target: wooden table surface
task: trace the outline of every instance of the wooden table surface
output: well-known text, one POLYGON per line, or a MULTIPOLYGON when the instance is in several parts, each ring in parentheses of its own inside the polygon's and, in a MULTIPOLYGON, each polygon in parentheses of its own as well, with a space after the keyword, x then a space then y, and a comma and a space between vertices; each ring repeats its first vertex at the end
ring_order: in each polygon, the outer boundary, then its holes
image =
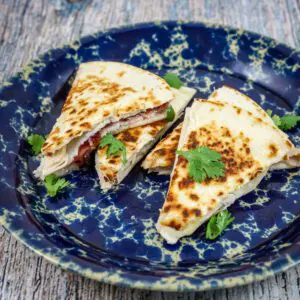
MULTIPOLYGON (((229 25, 246 29, 270 36, 293 47, 300 47, 300 0, 133 0, 0 0, 0 83, 13 74, 31 59, 51 48, 56 47, 90 33, 108 28, 131 23, 158 20, 170 20, 181 19, 195 21, 204 21, 229 25)), ((7 233, 4 229, 0 229, 0 299, 141 299, 229 299, 233 300, 254 299, 300 299, 300 267, 294 267, 288 271, 263 281, 245 286, 228 289, 198 293, 172 293, 154 292, 117 287, 99 283, 65 271, 49 263, 26 248, 7 233)))

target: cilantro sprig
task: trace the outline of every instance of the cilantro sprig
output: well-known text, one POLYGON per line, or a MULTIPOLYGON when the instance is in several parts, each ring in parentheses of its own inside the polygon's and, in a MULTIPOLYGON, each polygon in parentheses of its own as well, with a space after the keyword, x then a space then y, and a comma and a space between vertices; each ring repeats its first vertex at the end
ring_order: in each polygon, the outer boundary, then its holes
POLYGON ((175 112, 172 106, 171 105, 167 108, 166 113, 166 120, 169 122, 173 121, 175 117, 175 112))
POLYGON ((180 79, 176 74, 172 73, 166 73, 163 78, 164 78, 167 83, 172 87, 178 89, 183 85, 180 79))
POLYGON ((188 172, 191 177, 197 182, 201 183, 203 181, 207 178, 215 178, 224 176, 224 171, 225 165, 221 160, 221 156, 218 152, 203 146, 198 148, 187 151, 177 150, 176 153, 183 156, 187 159, 189 163, 188 168, 188 172))
POLYGON ((63 178, 58 178, 56 175, 52 174, 47 176, 46 175, 44 182, 47 192, 48 195, 52 197, 56 196, 59 191, 70 185, 70 182, 69 182, 63 178))
POLYGON ((275 125, 279 128, 284 131, 289 130, 295 127, 300 120, 300 116, 293 115, 289 115, 283 116, 281 117, 275 114, 273 114, 272 110, 266 110, 267 114, 271 117, 275 125))
POLYGON ((227 210, 223 210, 216 215, 212 216, 208 222, 206 228, 206 239, 214 240, 215 239, 233 222, 235 218, 231 216, 231 213, 227 210))
POLYGON ((119 154, 121 151, 122 155, 122 160, 124 165, 127 161, 126 156, 126 147, 124 143, 117 139, 110 133, 109 133, 102 137, 102 138, 99 145, 101 149, 102 148, 105 148, 103 147, 108 146, 107 151, 107 156, 110 157, 110 156, 119 154))
POLYGON ((41 151, 41 149, 45 141, 45 139, 42 135, 36 134, 31 134, 27 139, 28 143, 31 145, 33 153, 36 155, 38 155, 41 151))

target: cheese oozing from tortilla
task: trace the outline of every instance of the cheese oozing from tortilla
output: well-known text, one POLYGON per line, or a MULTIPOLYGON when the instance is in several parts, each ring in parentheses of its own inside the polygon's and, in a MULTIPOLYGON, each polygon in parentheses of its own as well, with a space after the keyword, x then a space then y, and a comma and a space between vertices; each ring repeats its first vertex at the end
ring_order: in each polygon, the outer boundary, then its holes
MULTIPOLYGON (((175 155, 178 145, 182 123, 177 128, 172 131, 166 138, 160 141, 152 151, 148 154, 143 163, 142 166, 150 172, 157 172, 160 174, 171 174, 175 159, 175 155)), ((244 108, 258 117, 263 119, 272 125, 273 121, 267 113, 254 101, 247 96, 232 88, 225 86, 223 86, 212 93, 208 100, 215 100, 236 105, 237 107, 244 108)), ((271 166, 271 169, 282 169, 300 167, 300 149, 296 148, 293 148, 282 161, 271 166)), ((278 128, 278 130, 283 136, 287 137, 288 136, 278 128)))
POLYGON ((182 87, 179 89, 172 89, 174 93, 175 97, 171 104, 175 112, 175 117, 173 121, 169 122, 165 120, 159 121, 149 124, 129 129, 115 135, 116 138, 124 143, 126 148, 127 163, 123 165, 122 156, 118 154, 118 155, 107 157, 107 147, 98 150, 95 157, 96 169, 99 176, 101 188, 104 189, 109 189, 114 185, 120 183, 127 175, 134 166, 149 150, 156 142, 174 123, 181 115, 184 109, 190 101, 196 92, 196 90, 188 87, 182 87))
POLYGON ((40 167, 36 170, 35 174, 42 179, 49 174, 55 173, 60 175, 66 172, 70 169, 74 159, 78 154, 81 145, 87 141, 96 134, 100 132, 100 136, 110 132, 116 133, 126 129, 164 119, 166 110, 170 101, 174 99, 174 94, 165 80, 156 75, 149 72, 130 65, 116 62, 98 62, 87 62, 80 65, 71 89, 62 110, 61 114, 57 120, 50 134, 47 138, 42 148, 42 158, 40 167))
POLYGON ((170 186, 156 226, 158 231, 168 243, 175 244, 181 237, 190 235, 213 215, 229 206, 238 198, 254 189, 260 182, 272 165, 282 161, 294 147, 287 137, 272 123, 268 119, 259 117, 250 111, 233 104, 212 100, 199 100, 194 102, 191 108, 187 109, 178 147, 181 150, 189 150, 205 146, 220 153, 225 166, 224 177, 213 179, 207 179, 201 183, 196 182, 188 175, 188 162, 184 157, 176 155, 175 164, 171 176, 170 186))

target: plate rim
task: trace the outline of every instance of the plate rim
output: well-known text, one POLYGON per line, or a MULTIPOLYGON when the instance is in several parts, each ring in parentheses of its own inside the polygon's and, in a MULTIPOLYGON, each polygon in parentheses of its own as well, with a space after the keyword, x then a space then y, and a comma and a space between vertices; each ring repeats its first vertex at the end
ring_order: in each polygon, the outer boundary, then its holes
MULTIPOLYGON (((50 255, 33 246, 26 241, 20 238, 16 231, 11 230, 2 222, 2 218, 0 218, 0 225, 2 225, 8 233, 12 235, 16 240, 20 242, 32 251, 39 256, 44 258, 49 262, 65 270, 84 277, 93 280, 107 284, 135 289, 168 292, 193 292, 215 290, 244 286, 248 284, 261 281, 267 279, 285 271, 286 271, 300 263, 300 255, 293 259, 293 262, 289 261, 274 270, 274 269, 267 270, 258 275, 253 273, 253 266, 247 269, 248 273, 250 269, 250 274, 244 274, 238 277, 242 281, 235 282, 236 276, 226 276, 226 282, 224 285, 224 280, 220 281, 216 286, 212 285, 216 280, 216 278, 204 279, 206 280, 195 278, 189 283, 189 287, 185 287, 180 284, 172 285, 167 285, 159 282, 155 283, 157 286, 150 282, 150 284, 146 281, 133 279, 123 278, 121 273, 119 281, 114 281, 109 278, 104 277, 100 279, 97 276, 102 273, 109 272, 104 270, 101 272, 88 272, 81 267, 77 270, 61 263, 59 259, 55 256, 50 255), (140 281, 144 284, 135 284, 140 281)), ((283 258, 284 254, 282 254, 272 261, 272 263, 276 262, 283 258)), ((117 271, 113 270, 110 275, 115 275, 117 271)))
MULTIPOLYGON (((27 240, 22 238, 18 233, 18 229, 12 228, 11 223, 7 222, 5 218, 0 218, 0 223, 13 237, 38 255, 45 258, 49 262, 63 269, 96 281, 114 285, 138 289, 146 289, 155 291, 178 292, 186 292, 212 290, 241 286, 266 279, 277 274, 285 271, 300 263, 300 247, 298 248, 299 254, 291 260, 288 260, 276 267, 270 266, 274 263, 279 262, 284 256, 284 252, 271 261, 268 262, 269 266, 262 270, 261 274, 255 274, 254 266, 249 267, 244 274, 239 276, 240 281, 236 281, 237 276, 227 276, 222 280, 212 277, 206 279, 194 278, 189 281, 189 286, 185 286, 180 282, 170 285, 151 280, 151 281, 146 280, 147 275, 139 275, 141 279, 123 277, 121 272, 119 280, 112 280, 110 276, 99 278, 99 274, 108 273, 113 276, 118 272, 114 269, 110 270, 106 270, 102 267, 103 270, 98 272, 89 271, 89 268, 84 268, 79 264, 75 263, 79 268, 77 269, 61 262, 58 256, 52 255, 43 251, 43 249, 30 244, 27 240), (212 284, 218 279, 218 284, 212 284)), ((270 41, 276 42, 276 46, 283 46, 291 51, 300 52, 300 48, 296 47, 295 48, 268 36, 253 31, 226 25, 210 22, 203 22, 183 20, 158 20, 160 21, 140 22, 119 26, 115 26, 89 34, 83 36, 68 43, 64 43, 57 47, 48 49, 44 52, 21 67, 14 75, 3 81, 0 89, 0 93, 12 82, 20 76, 28 66, 44 59, 46 55, 56 51, 66 49, 73 45, 86 43, 106 34, 124 33, 124 32, 166 25, 167 26, 174 26, 178 25, 189 26, 202 27, 214 29, 225 29, 235 31, 242 31, 241 34, 247 33, 270 41)), ((130 274, 130 271, 122 271, 126 274, 130 274)))

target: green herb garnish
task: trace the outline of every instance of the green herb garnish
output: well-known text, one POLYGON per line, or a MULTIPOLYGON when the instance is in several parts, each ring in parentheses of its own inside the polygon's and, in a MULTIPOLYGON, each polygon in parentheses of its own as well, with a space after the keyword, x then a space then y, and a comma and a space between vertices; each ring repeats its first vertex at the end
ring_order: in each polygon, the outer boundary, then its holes
POLYGON ((45 139, 42 135, 36 134, 31 134, 27 139, 28 143, 32 146, 32 150, 35 155, 39 154, 41 151, 41 149, 45 141, 45 139))
POLYGON ((103 148, 108 145, 107 152, 107 156, 109 157, 113 155, 119 154, 121 151, 122 155, 122 160, 124 165, 127 161, 126 156, 126 147, 124 143, 117 139, 110 133, 109 133, 102 137, 99 147, 103 148))
POLYGON ((171 105, 167 108, 166 113, 166 120, 169 122, 173 121, 175 117, 175 112, 172 106, 171 105))
POLYGON ((234 218, 235 217, 231 217, 231 213, 227 210, 223 210, 216 215, 212 216, 209 220, 206 227, 206 238, 212 240, 216 239, 228 226, 229 224, 233 222, 234 218))
POLYGON ((212 150, 207 147, 200 147, 195 149, 187 151, 176 150, 176 153, 183 156, 187 159, 189 163, 188 170, 189 175, 196 181, 200 183, 207 178, 215 178, 224 176, 224 169, 225 165, 221 160, 221 155, 216 151, 212 150))
POLYGON ((52 174, 47 176, 46 176, 44 181, 47 192, 48 195, 52 197, 56 196, 57 193, 64 188, 70 185, 70 182, 69 182, 63 178, 58 178, 56 175, 52 174))
POLYGON ((176 74, 172 73, 168 73, 163 77, 170 86, 174 88, 178 89, 183 85, 180 79, 176 74))
POLYGON ((285 130, 289 130, 295 127, 300 120, 300 116, 290 115, 288 115, 281 117, 277 115, 273 115, 272 110, 266 110, 267 114, 271 117, 275 125, 282 130, 287 131, 285 130))

